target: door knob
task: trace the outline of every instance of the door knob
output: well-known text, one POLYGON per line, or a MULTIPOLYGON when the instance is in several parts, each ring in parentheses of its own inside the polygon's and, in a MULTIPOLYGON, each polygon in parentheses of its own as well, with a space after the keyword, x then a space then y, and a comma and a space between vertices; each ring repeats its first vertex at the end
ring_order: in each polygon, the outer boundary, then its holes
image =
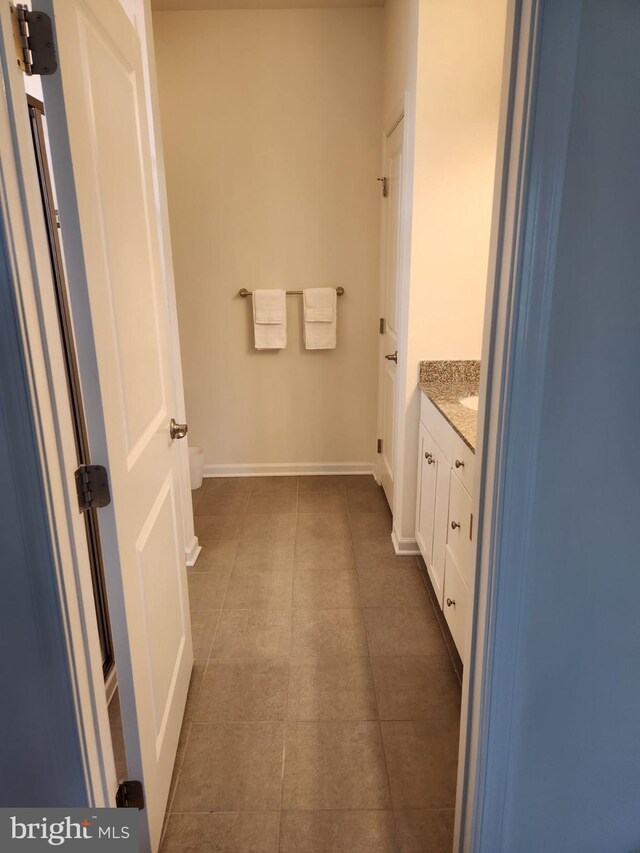
POLYGON ((432 459, 432 454, 428 452, 425 452, 425 459, 430 460, 432 459))
POLYGON ((447 598, 446 601, 446 603, 448 607, 455 606, 455 600, 451 599, 452 598, 447 598))
POLYGON ((188 430, 188 424, 178 424, 173 417, 170 422, 170 433, 171 439, 180 439, 184 438, 187 434, 188 430))
POLYGON ((451 528, 454 530, 458 529, 461 527, 460 523, 459 523, 455 521, 451 521, 451 528))
POLYGON ((455 465, 456 469, 460 469, 458 468, 464 467, 464 462, 460 460, 456 459, 455 461, 455 465))
POLYGON ((392 361, 396 363, 397 365, 398 358, 398 354, 397 350, 392 354, 388 354, 384 356, 386 360, 392 361))

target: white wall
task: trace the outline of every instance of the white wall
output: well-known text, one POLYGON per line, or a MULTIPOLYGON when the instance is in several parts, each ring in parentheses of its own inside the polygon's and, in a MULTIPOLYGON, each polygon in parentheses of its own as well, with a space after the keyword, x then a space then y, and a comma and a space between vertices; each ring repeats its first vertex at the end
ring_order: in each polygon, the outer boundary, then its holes
POLYGON ((379 171, 382 121, 383 8, 356 9, 254 10, 154 14, 156 50, 187 410, 192 440, 205 448, 206 463, 216 466, 317 464, 332 467, 357 463, 372 466, 375 450, 377 375, 377 298, 379 283, 379 171), (258 352, 253 349, 250 301, 237 298, 239 288, 281 287, 292 288, 344 285, 347 294, 339 300, 338 349, 332 352, 306 352, 302 346, 301 297, 288 297, 289 344, 284 352, 258 352))
POLYGON ((419 5, 416 83, 415 88, 415 126, 411 223, 411 252, 406 330, 406 353, 400 364, 401 395, 394 523, 395 536, 410 548, 414 539, 419 402, 418 365, 421 360, 480 359, 487 275, 506 19, 506 0, 486 0, 481 5, 471 0, 422 0, 419 5))

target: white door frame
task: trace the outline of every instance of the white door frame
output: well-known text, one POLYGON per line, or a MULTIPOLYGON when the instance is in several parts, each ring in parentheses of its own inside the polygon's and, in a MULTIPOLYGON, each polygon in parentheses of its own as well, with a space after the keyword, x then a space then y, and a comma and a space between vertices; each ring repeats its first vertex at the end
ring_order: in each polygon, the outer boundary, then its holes
POLYGON ((546 344, 550 325, 556 249, 580 27, 580 0, 556 4, 544 0, 508 0, 504 80, 483 348, 474 510, 478 521, 474 616, 468 643, 461 722, 455 850, 494 853, 503 850, 503 807, 507 784, 512 700, 523 597, 527 594, 524 572, 529 539, 544 373, 540 368, 546 355, 546 344), (533 116, 543 96, 545 123, 538 122, 533 136, 533 116), (548 55, 541 53, 541 29, 544 24, 548 55))
MULTIPOLYGON (((0 50, 0 71, 3 85, 0 100, 0 207, 13 264, 13 273, 37 436, 59 587, 60 600, 84 766, 88 802, 96 807, 114 805, 116 777, 86 535, 83 519, 78 511, 74 474, 77 464, 73 427, 42 205, 30 132, 23 79, 15 61, 15 48, 11 39, 5 39, 0 50)), ((9 3, 0 5, 4 35, 12 33, 9 3)))
MULTIPOLYGON (((401 198, 404 203, 407 193, 411 188, 407 179, 406 157, 407 133, 407 119, 406 115, 408 94, 404 94, 402 101, 398 103, 393 111, 386 119, 382 136, 381 176, 386 178, 388 141, 396 127, 404 120, 402 146, 403 155, 400 185, 401 198)), ((383 197, 382 202, 380 254, 379 318, 386 318, 387 232, 389 213, 387 199, 383 197)), ((401 205, 399 215, 397 304, 396 309, 398 347, 400 339, 400 292, 403 287, 408 287, 408 278, 404 274, 406 268, 404 251, 406 247, 403 239, 406 225, 405 208, 401 205)), ((378 390, 377 433, 378 439, 383 435, 384 401, 384 336, 379 333, 378 350, 378 390)), ((382 482, 383 455, 379 452, 376 456, 375 478, 378 483, 382 482)), ((396 430, 397 407, 398 393, 394 399, 394 430, 396 430)), ((396 392, 400 373, 396 364, 396 392)), ((397 443, 397 431, 395 431, 394 448, 397 443)), ((396 454, 394 449, 393 465, 396 465, 396 454)), ((394 468, 394 483, 396 473, 394 468)))

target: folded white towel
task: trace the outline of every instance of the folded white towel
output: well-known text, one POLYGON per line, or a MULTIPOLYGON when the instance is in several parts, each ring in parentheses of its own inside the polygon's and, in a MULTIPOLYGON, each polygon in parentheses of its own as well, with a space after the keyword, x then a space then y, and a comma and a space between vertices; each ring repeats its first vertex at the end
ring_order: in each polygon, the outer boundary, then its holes
POLYGON ((304 316, 304 329, 305 345, 307 349, 335 349, 337 341, 337 293, 335 288, 310 288, 303 291, 304 316))
POLYGON ((254 325, 254 340, 256 349, 282 349, 286 347, 287 341, 286 316, 286 291, 278 289, 254 290, 252 298, 254 325))

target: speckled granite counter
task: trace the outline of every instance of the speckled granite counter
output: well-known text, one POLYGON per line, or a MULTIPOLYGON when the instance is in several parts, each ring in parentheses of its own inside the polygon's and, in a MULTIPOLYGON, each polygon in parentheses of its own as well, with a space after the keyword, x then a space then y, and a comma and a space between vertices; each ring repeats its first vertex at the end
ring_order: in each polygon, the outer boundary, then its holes
POLYGON ((458 402, 462 398, 478 394, 480 373, 480 361, 425 361, 420 363, 419 387, 471 449, 475 452, 477 424, 477 413, 458 402))

